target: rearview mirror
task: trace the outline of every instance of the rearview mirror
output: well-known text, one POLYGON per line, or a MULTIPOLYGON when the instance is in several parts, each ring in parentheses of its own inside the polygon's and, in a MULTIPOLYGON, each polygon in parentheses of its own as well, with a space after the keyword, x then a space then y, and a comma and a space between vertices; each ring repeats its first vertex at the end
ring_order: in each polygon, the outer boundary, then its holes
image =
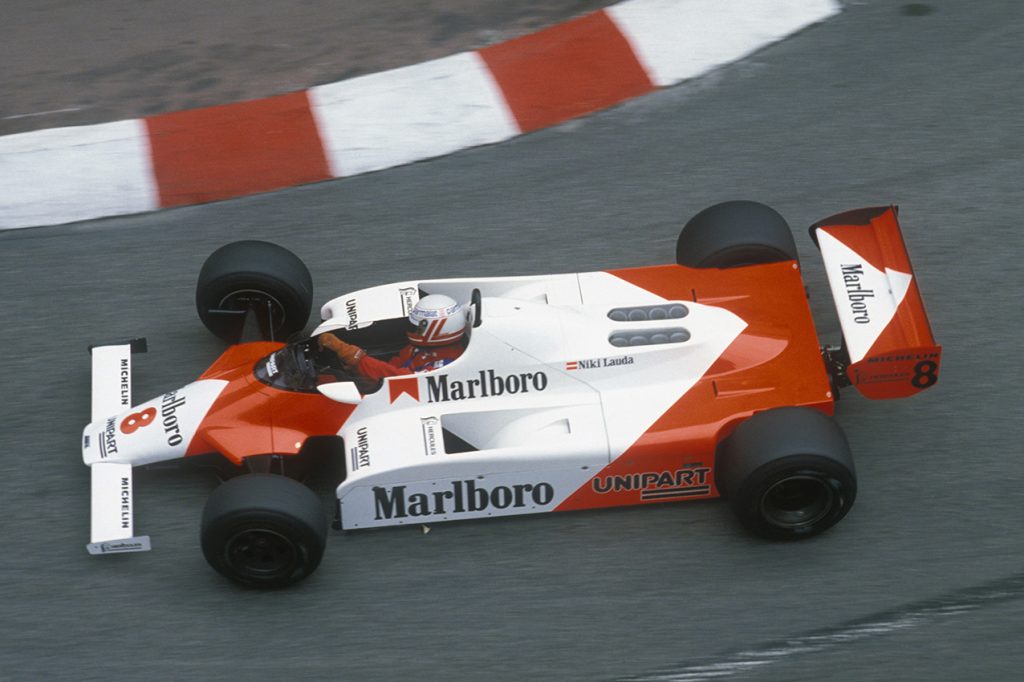
POLYGON ((318 385, 317 390, 324 395, 332 400, 340 403, 353 404, 357 404, 361 402, 363 397, 353 382, 349 381, 334 382, 318 385))

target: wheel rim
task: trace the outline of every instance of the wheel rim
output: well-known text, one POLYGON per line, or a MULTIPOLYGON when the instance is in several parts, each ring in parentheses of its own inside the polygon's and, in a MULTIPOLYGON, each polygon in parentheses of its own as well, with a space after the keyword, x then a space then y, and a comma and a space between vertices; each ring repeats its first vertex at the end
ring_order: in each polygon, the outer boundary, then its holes
POLYGON ((283 304, 275 297, 263 291, 253 290, 237 290, 225 295, 220 301, 218 308, 222 310, 235 310, 244 312, 251 308, 261 319, 266 321, 268 330, 276 331, 284 325, 286 320, 286 310, 283 304))
POLYGON ((265 528, 249 528, 236 533, 225 543, 225 559, 228 566, 235 574, 245 578, 260 580, 268 580, 289 577, 301 563, 302 551, 295 543, 284 535, 274 530, 265 528))
POLYGON ((833 508, 836 493, 829 482, 817 476, 804 474, 787 477, 772 484, 761 498, 761 509, 762 517, 774 525, 782 528, 795 529, 812 526, 828 516, 833 508))

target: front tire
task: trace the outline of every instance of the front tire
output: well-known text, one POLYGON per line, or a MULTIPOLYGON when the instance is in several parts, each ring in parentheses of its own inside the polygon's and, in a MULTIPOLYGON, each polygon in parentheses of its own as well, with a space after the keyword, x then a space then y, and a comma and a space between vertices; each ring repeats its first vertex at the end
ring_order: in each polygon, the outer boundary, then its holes
POLYGON ((311 312, 313 287, 311 275, 303 262, 291 251, 270 242, 248 240, 226 244, 212 253, 202 265, 196 288, 196 306, 200 319, 212 333, 228 342, 255 340, 280 340, 304 328, 311 312), (249 335, 256 338, 242 338, 245 321, 251 317, 257 324, 249 335))
POLYGON ((851 454, 844 434, 832 419, 818 411, 806 408, 788 407, 758 413, 740 425, 731 436, 720 444, 716 460, 716 485, 729 502, 741 524, 754 534, 769 539, 792 540, 811 537, 832 527, 848 513, 856 497, 856 478, 851 454))
POLYGON ((212 568, 226 577, 246 587, 265 588, 280 588, 294 584, 309 576, 321 561, 326 543, 327 523, 319 498, 309 488, 284 476, 268 474, 245 474, 221 484, 211 495, 203 511, 201 526, 201 543, 204 556, 212 568))
POLYGON ((678 264, 696 268, 725 268, 797 260, 797 249, 789 226, 780 214, 766 205, 751 201, 729 201, 712 206, 700 212, 685 225, 677 240, 676 259, 678 264))

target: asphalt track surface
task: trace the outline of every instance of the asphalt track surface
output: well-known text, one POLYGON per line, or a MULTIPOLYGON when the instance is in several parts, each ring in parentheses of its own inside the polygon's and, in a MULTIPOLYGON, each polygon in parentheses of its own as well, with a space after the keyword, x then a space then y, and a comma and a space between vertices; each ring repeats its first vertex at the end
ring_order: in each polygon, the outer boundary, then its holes
POLYGON ((1014 679, 1024 667, 1024 512, 1019 349, 1024 148, 1024 76, 1018 61, 1024 9, 1016 2, 960 3, 849 2, 841 15, 710 76, 560 127, 425 163, 240 200, 138 216, 0 234, 5 401, 0 405, 4 558, 0 589, 0 679, 702 680, 1014 679), (837 412, 857 457, 860 490, 855 510, 832 532, 799 544, 768 544, 743 535, 723 503, 711 502, 462 523, 332 535, 319 573, 293 590, 265 594, 237 589, 210 572, 199 553, 197 524, 212 479, 176 470, 137 472, 136 528, 154 537, 151 553, 97 558, 87 556, 89 478, 78 451, 81 427, 88 416, 88 343, 144 335, 151 351, 136 360, 136 398, 144 399, 192 380, 221 350, 198 324, 191 299, 196 273, 207 252, 243 236, 276 240, 302 255, 315 275, 317 301, 362 286, 411 277, 567 272, 668 262, 681 221, 708 204, 741 196, 778 207, 794 226, 821 336, 838 333, 821 265, 803 227, 840 208, 899 202, 904 231, 945 361, 935 389, 911 400, 875 404, 847 392, 837 412))

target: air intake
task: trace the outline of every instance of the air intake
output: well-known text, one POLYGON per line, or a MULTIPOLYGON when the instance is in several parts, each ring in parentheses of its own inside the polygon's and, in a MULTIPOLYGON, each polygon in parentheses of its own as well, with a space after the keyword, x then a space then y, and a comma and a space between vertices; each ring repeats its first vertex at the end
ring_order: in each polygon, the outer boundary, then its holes
POLYGON ((609 338, 609 342, 616 347, 629 347, 678 343, 682 343, 690 339, 690 333, 685 328, 678 327, 674 328, 627 331, 615 331, 609 338))
POLYGON ((608 317, 617 322, 643 322, 683 318, 689 313, 688 309, 680 303, 667 303, 658 305, 625 307, 615 308, 609 311, 608 317))

